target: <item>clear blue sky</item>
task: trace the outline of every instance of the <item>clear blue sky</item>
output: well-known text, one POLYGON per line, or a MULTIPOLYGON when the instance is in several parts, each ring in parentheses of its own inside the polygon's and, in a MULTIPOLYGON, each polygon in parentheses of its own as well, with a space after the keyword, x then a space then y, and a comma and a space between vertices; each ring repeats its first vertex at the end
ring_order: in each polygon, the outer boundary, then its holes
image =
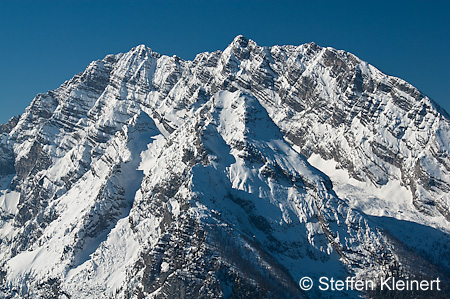
POLYGON ((106 54, 124 52, 139 44, 145 44, 161 54, 177 55, 184 59, 191 59, 200 52, 224 49, 236 35, 241 34, 256 41, 259 45, 292 44, 296 45, 313 41, 322 46, 328 46, 349 51, 377 67, 385 73, 404 78, 450 112, 450 1, 322 1, 318 0, 300 1, 266 1, 262 0, 248 1, 223 0, 195 1, 159 1, 45 0, 34 1, 11 0, 0 0, 0 88, 0 123, 22 112, 36 94, 57 88, 61 83, 82 71, 91 61, 103 58, 106 54))

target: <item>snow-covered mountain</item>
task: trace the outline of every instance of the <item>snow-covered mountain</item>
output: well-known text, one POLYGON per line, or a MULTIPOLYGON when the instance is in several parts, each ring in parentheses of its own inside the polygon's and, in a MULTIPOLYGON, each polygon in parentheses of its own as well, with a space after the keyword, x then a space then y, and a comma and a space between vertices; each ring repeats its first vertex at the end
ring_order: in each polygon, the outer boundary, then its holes
MULTIPOLYGON (((297 284, 302 276, 355 277, 378 280, 386 276, 434 278, 450 282, 450 118, 444 110, 405 81, 386 75, 350 53, 316 45, 262 47, 239 35, 224 51, 198 54, 193 61, 161 55, 142 45, 125 54, 111 55, 90 64, 84 72, 65 82, 57 89, 37 96, 23 114, 0 126, 0 298, 29 298, 304 298, 330 295, 316 290, 302 291, 297 284)), ((349 291, 340 294, 350 297, 378 295, 349 291)))

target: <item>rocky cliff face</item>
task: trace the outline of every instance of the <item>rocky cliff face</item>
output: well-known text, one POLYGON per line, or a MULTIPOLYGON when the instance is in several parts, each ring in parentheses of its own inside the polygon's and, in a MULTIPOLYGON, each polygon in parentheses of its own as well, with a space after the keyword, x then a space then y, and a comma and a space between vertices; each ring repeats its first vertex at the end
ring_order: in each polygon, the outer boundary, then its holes
MULTIPOLYGON (((300 291, 297 283, 302 276, 355 276, 376 279, 392 275, 403 277, 439 277, 447 281, 450 273, 449 224, 450 158, 450 119, 442 109, 412 86, 400 79, 388 76, 349 53, 315 45, 261 47, 239 35, 223 52, 201 53, 192 61, 161 55, 142 45, 125 54, 111 55, 90 64, 87 69, 53 91, 38 95, 22 115, 1 126, 0 163, 0 293, 3 297, 88 298, 95 296, 110 298, 287 297, 304 297, 322 295, 300 291)), ((348 296, 364 295, 348 291, 348 296)))

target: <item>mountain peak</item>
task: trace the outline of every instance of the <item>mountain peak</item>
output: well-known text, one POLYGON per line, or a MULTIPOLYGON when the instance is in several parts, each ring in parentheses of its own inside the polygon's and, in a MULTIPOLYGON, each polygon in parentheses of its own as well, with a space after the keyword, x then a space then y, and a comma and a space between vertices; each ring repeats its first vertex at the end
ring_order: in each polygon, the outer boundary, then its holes
MULTIPOLYGON (((153 52, 143 44, 124 54, 111 55, 95 63, 57 89, 37 96, 23 114, 0 129, 0 297, 70 298, 157 298, 186 296, 190 298, 223 297, 303 298, 298 282, 301 277, 308 276, 315 280, 326 274, 342 280, 349 276, 375 280, 395 274, 400 278, 440 276, 447 284, 450 273, 450 197, 450 121, 416 89, 402 80, 385 75, 343 51, 327 51, 312 43, 301 46, 259 47, 252 41, 239 34, 224 52, 202 53, 192 63, 153 52)), ((355 298, 362 294, 350 291, 344 297, 355 298)), ((311 297, 319 297, 325 293, 310 290, 311 297)))
POLYGON ((148 56, 152 54, 155 54, 160 55, 157 53, 153 52, 151 48, 148 47, 144 44, 140 44, 132 48, 129 52, 132 53, 136 53, 140 56, 143 57, 148 56))
POLYGON ((238 35, 233 39, 232 44, 233 45, 235 45, 241 47, 247 47, 248 43, 249 43, 249 39, 242 35, 238 35))
POLYGON ((145 51, 147 48, 148 47, 144 44, 140 44, 132 48, 132 50, 139 51, 145 51))

